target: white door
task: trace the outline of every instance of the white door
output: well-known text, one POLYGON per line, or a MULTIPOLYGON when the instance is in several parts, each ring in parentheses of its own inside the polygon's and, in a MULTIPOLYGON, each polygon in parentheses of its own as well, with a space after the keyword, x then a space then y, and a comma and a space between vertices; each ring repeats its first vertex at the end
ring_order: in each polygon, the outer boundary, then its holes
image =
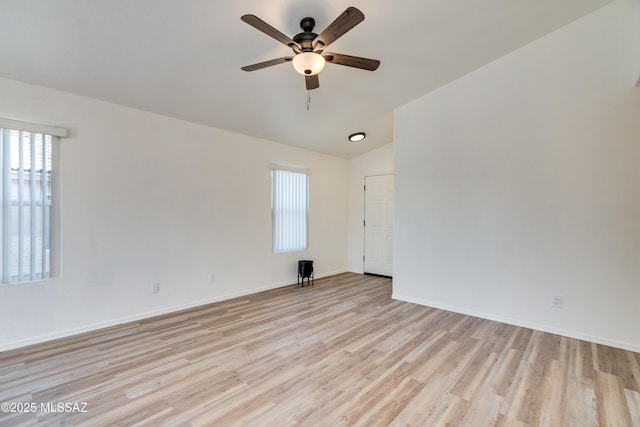
POLYGON ((380 175, 365 177, 365 218, 364 222, 365 236, 364 272, 392 277, 393 271, 393 223, 394 201, 394 175, 380 175))

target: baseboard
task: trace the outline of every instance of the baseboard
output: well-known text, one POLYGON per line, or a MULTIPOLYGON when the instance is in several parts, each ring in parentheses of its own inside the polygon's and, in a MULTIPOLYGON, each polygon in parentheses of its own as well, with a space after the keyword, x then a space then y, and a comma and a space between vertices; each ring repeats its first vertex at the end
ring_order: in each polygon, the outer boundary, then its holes
POLYGON ((396 294, 392 294, 392 299, 413 303, 420 305, 471 316, 527 328, 585 341, 640 353, 640 345, 613 340, 606 338, 594 336, 580 332, 562 329, 547 325, 543 325, 520 320, 495 315, 487 313, 464 309, 435 302, 418 299, 396 294))
MULTIPOLYGON (((137 321, 196 307, 239 297, 278 288, 295 285, 295 282, 286 281, 244 291, 196 301, 190 303, 182 304, 151 311, 140 313, 106 321, 94 323, 80 327, 32 337, 20 340, 0 343, 0 352, 5 351, 12 350, 32 345, 77 335, 131 322, 137 321)), ((319 279, 347 272, 346 268, 330 272, 315 275, 315 279, 319 279)))

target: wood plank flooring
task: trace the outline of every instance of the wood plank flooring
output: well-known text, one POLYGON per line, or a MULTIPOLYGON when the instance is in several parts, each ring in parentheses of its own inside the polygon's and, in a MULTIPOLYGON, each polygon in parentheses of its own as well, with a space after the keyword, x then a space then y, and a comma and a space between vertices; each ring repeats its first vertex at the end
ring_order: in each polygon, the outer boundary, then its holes
POLYGON ((166 426, 322 426, 345 425, 380 426, 640 426, 640 354, 394 300, 389 279, 347 273, 315 281, 315 287, 291 286, 0 354, 0 401, 23 412, 0 412, 0 425, 166 426))

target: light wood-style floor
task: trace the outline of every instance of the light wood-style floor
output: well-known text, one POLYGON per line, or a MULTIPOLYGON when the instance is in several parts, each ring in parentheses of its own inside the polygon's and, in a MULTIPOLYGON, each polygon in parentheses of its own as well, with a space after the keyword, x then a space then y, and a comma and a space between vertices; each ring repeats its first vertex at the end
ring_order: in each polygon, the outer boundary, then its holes
POLYGON ((36 413, 0 413, 0 425, 82 425, 101 426, 132 425, 255 426, 327 426, 331 425, 398 426, 640 426, 640 354, 398 301, 391 300, 391 280, 348 273, 316 281, 314 288, 291 286, 0 354, 0 402, 36 404, 36 413), (77 404, 75 413, 51 412, 58 403, 77 404))

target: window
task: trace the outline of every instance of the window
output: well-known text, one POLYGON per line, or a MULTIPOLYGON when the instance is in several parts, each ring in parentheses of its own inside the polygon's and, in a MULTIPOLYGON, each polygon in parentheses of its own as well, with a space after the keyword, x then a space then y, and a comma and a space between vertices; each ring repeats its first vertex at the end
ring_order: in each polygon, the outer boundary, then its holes
POLYGON ((45 279, 51 277, 52 260, 51 255, 52 218, 55 214, 52 209, 52 204, 55 194, 53 182, 55 146, 59 136, 66 136, 66 130, 15 121, 0 119, 0 194, 2 205, 0 212, 0 278, 2 284, 27 282, 45 279))
POLYGON ((273 236, 273 252, 288 252, 308 249, 308 216, 309 196, 308 185, 309 171, 272 165, 272 204, 273 236))

